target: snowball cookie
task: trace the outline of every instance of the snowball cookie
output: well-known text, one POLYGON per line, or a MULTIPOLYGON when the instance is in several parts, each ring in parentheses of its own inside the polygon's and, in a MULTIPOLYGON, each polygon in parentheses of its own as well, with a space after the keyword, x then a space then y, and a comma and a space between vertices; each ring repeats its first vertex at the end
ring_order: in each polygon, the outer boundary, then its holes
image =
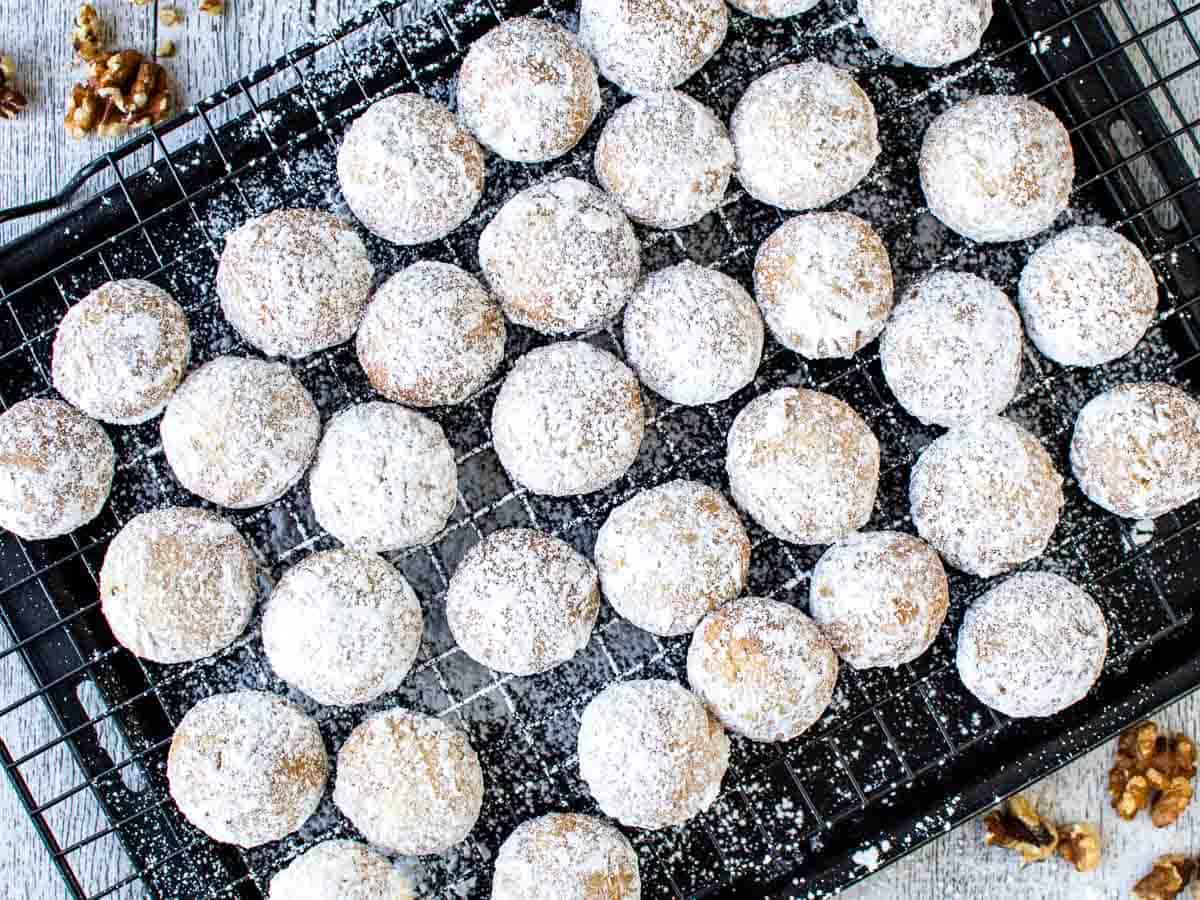
POLYGON ((1108 630, 1102 610, 1090 596, 1065 578, 1045 572, 1017 573, 979 597, 965 614, 958 636, 957 666, 964 685, 983 703, 1011 717, 1050 716, 1082 700, 1100 675, 1107 652, 1108 630))
POLYGON ((582 342, 567 341, 536 349, 517 360, 499 392, 492 412, 493 447, 509 476, 534 493, 553 496, 583 494, 601 490, 620 478, 634 462, 641 444, 645 422, 640 389, 635 375, 614 355, 582 342))
POLYGON ((638 857, 629 841, 614 827, 595 817, 571 813, 552 813, 519 825, 502 844, 496 857, 491 900, 640 900, 641 892, 638 857))
POLYGON ((272 668, 284 681, 323 704, 342 706, 366 703, 400 686, 416 658, 422 637, 423 617, 418 599, 404 577, 382 557, 349 550, 334 550, 313 554, 285 572, 272 593, 262 621, 263 646, 272 668))
POLYGON ((280 497, 302 477, 311 460, 320 434, 320 415, 308 391, 285 364, 233 356, 221 356, 192 372, 170 400, 160 426, 163 450, 174 475, 187 490, 211 502, 234 509, 262 506, 280 497))
POLYGON ((1012 400, 1019 384, 1024 348, 1020 316, 1004 292, 987 280, 965 272, 936 271, 910 286, 897 305, 880 343, 880 358, 885 381, 903 408, 924 423, 950 427, 980 416, 1000 413, 1012 400))
POLYGON ((383 856, 365 845, 352 840, 325 840, 303 853, 271 879, 268 900, 416 900, 410 881, 383 856))
POLYGON ((805 389, 781 388, 756 398, 737 415, 728 435, 726 463, 731 491, 737 504, 766 529, 785 541, 807 546, 836 542, 866 524, 871 515, 879 479, 880 445, 868 425, 851 406, 830 395, 805 389))
POLYGON ((337 806, 370 843, 400 854, 425 855, 440 853, 461 842, 475 825, 481 808, 484 786, 481 765, 465 734, 440 719, 396 707, 369 717, 351 732, 337 757, 337 777, 333 797, 337 806))
POLYGON ((1116 232, 1103 227, 1069 227, 1034 252, 1022 273, 1018 299, 1030 339, 1045 356, 1063 365, 1095 366, 1110 362, 1132 351, 1154 320, 1158 302, 1158 287, 1152 268, 1136 246, 1116 232))
POLYGON ((104 428, 68 405, 56 400, 32 398, 16 403, 0 416, 0 526, 27 540, 43 540, 67 534, 97 517, 108 498, 115 469, 116 455, 104 428))
POLYGON ((181 813, 199 829, 217 841, 249 848, 279 839, 298 830, 316 810, 324 792, 328 770, 326 750, 316 722, 291 703, 273 694, 255 691, 240 691, 212 696, 194 705, 177 725, 170 747, 166 768, 170 792, 181 813))
POLYGON ((470 216, 482 195, 485 177, 484 154, 474 139, 442 104, 409 92, 377 101, 352 123, 338 153, 337 170, 343 196, 355 215, 369 230, 396 244, 411 245, 433 241, 448 235, 470 216))
POLYGON ((729 0, 729 4, 736 9, 755 17, 764 18, 783 18, 803 13, 816 6, 821 0, 729 0))
POLYGON ((345 545, 367 552, 384 552, 426 544, 444 528, 458 501, 457 467, 453 450, 439 424, 421 414, 390 403, 376 401, 352 406, 335 415, 326 428, 310 476, 310 498, 317 523, 345 545))
POLYGON ((930 211, 949 228, 978 243, 1022 240, 1047 229, 1068 205, 1075 169, 1069 134, 1053 112, 1022 96, 984 95, 957 104, 936 118, 924 136, 919 162, 920 179, 930 211))
POLYGON ((499 308, 475 277, 448 263, 421 261, 390 277, 377 291, 365 315, 357 337, 357 356, 374 389, 389 399, 419 408, 462 403, 485 385, 504 357, 506 328, 499 308))
POLYGON ((624 313, 624 341, 627 360, 647 387, 674 403, 690 406, 720 402, 752 382, 762 359, 764 332, 762 317, 752 297, 735 280, 718 271, 687 261, 647 276, 637 288, 624 313))
POLYGON ((374 273, 365 246, 352 225, 333 215, 316 209, 283 209, 250 220, 227 236, 216 277, 216 288, 225 317, 244 339, 268 355, 299 358, 345 342, 354 335, 370 295, 374 273))
POLYGON ((595 65, 571 32, 552 22, 526 17, 507 20, 474 42, 459 70, 457 100, 459 119, 483 144, 505 159, 526 163, 543 162, 563 155, 579 142, 596 117, 601 101, 595 65))
POLYGON ((115 638, 135 655, 161 663, 177 663, 205 658, 228 646, 244 631, 258 598, 258 569, 253 551, 234 526, 215 513, 204 509, 175 507, 143 513, 131 519, 111 541, 99 576, 101 607, 115 638))
POLYGON ((983 35, 993 16, 993 0, 858 0, 858 10, 867 31, 882 49, 904 61, 920 67, 942 67, 967 58, 979 49, 983 35))
POLYGON ((823 206, 853 190, 869 172, 881 150, 875 113, 871 100, 846 71, 822 62, 812 60, 775 69, 753 82, 738 103, 731 120, 731 134, 736 151, 739 180, 750 195, 761 202, 789 210, 804 210, 823 206))
POLYGON ((596 328, 619 313, 636 285, 640 274, 640 246, 632 227, 616 201, 598 189, 578 179, 568 177, 537 184, 517 194, 506 203, 480 235, 478 253, 483 274, 509 320, 546 334, 562 334, 596 328))
POLYGON ((811 578, 809 611, 841 658, 856 669, 899 666, 919 658, 935 639, 947 613, 949 601, 948 582, 940 557, 928 544, 918 538, 898 532, 882 531, 854 534, 828 549, 817 563, 811 578))
POLYGON ((724 42, 728 23, 728 12, 723 0, 582 0, 580 7, 579 40, 596 60, 603 75, 631 95, 667 90, 681 84, 708 62, 724 42))
POLYGON ((696 695, 673 681, 649 679, 613 683, 595 697, 584 710, 578 738, 579 772, 602 811, 629 827, 656 829, 683 824, 712 805, 719 793, 728 764, 729 741, 721 725, 696 695))
POLYGON ((983 578, 1001 574, 1043 553, 1056 526, 1063 503, 1062 481, 1049 455, 1034 436, 1015 423, 1001 417, 983 417, 954 428, 926 448, 913 467, 910 482, 911 513, 917 530, 952 566, 983 578))
POLYGON ((604 594, 617 613, 640 628, 665 637, 690 633, 705 614, 742 593, 746 586, 752 545, 737 513, 719 492, 699 482, 676 480, 642 491, 612 511, 598 534, 594 554, 604 594))
POLYGON ((596 570, 588 560, 558 538, 530 529, 512 528, 495 531, 469 550, 452 576, 445 598, 446 621, 458 645, 470 658, 496 671, 521 675, 542 673, 572 658, 588 642, 599 611, 600 591, 596 570))
POLYGON ((893 305, 893 276, 888 251, 874 229, 865 221, 847 212, 802 214, 786 222, 761 245, 754 264, 755 295, 773 335, 784 346, 809 358, 849 357, 875 339, 883 329, 893 305))
POLYGON ((1096 397, 1086 404, 1076 419, 1070 454, 1072 469, 1084 493, 1097 504, 1118 515, 1136 519, 1157 518, 1200 497, 1200 402, 1179 388, 1163 383, 1124 384, 1096 397))
POLYGON ((190 332, 185 312, 170 294, 149 282, 131 279, 107 282, 70 308, 58 325, 53 345, 52 378, 56 390, 73 405, 91 417, 117 425, 130 425, 144 422, 159 414, 184 376, 191 354, 190 332))
POLYGON ((722 201, 735 165, 734 148, 723 123, 706 107, 681 92, 668 91, 636 98, 621 108, 608 120, 595 151, 594 166, 598 182, 614 196, 631 219, 652 227, 670 229, 692 225, 716 209, 722 201))

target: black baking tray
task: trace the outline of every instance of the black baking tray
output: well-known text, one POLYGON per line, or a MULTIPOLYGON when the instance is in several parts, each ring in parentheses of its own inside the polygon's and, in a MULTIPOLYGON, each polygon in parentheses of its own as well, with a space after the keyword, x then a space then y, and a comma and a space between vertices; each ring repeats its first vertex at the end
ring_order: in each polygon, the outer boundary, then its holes
MULTIPOLYGON (((606 684, 621 677, 682 677, 687 638, 655 640, 604 611, 593 641, 575 660, 544 676, 506 679, 473 664, 452 647, 440 606, 446 578, 469 545, 496 528, 533 523, 589 552, 607 512, 642 487, 686 475, 726 488, 722 444, 732 416, 756 394, 785 384, 813 385, 850 401, 879 434, 886 465, 872 527, 908 529, 907 472, 917 453, 939 434, 902 413, 885 387, 874 346, 849 361, 806 362, 771 343, 755 384, 722 405, 677 408, 646 391, 651 418, 642 452, 629 475, 607 491, 581 498, 544 499, 513 489, 490 447, 487 425, 498 382, 461 407, 436 412, 459 457, 462 498, 450 526, 430 547, 390 555, 420 594, 428 625, 418 668, 403 687, 373 704, 341 713, 319 708, 278 681, 264 661, 256 624, 230 649, 199 665, 161 666, 137 660, 115 644, 97 606, 95 577, 109 539, 130 516, 161 505, 198 503, 174 481, 158 447, 156 424, 110 430, 121 460, 112 499, 100 518, 67 538, 35 543, 0 534, 0 609, 9 637, 0 664, 19 656, 40 688, 0 710, 0 761, 73 896, 261 897, 274 871, 322 837, 355 835, 328 800, 298 835, 247 852, 213 843, 182 819, 167 795, 163 763, 174 723, 198 698, 240 686, 285 692, 318 717, 331 752, 367 712, 399 703, 445 716, 468 729, 490 784, 480 823, 464 844, 442 857, 402 861, 428 896, 487 896, 495 849, 519 821, 557 808, 596 811, 574 765, 574 736, 581 708, 606 684), (62 734, 44 747, 20 747, 3 722, 26 704, 43 704, 62 734), (73 788, 43 797, 25 775, 34 764, 65 747, 79 773, 73 788), (78 863, 83 849, 115 836, 129 857, 131 874, 105 884, 78 863), (85 791, 101 805, 109 824, 91 834, 66 833, 58 812, 85 791), (78 696, 85 683, 99 690, 105 709, 90 713, 78 696), (127 749, 113 754, 99 731, 117 728, 127 749)), ((1198 503, 1139 527, 1098 510, 1068 480, 1063 521, 1039 566, 1063 573, 1091 591, 1104 608, 1113 640, 1103 678, 1086 700, 1052 719, 1018 722, 994 714, 966 693, 953 667, 954 635, 966 607, 990 583, 951 572, 952 611, 933 649, 897 671, 842 672, 834 705, 811 732, 785 745, 758 745, 736 738, 724 792, 715 807, 681 829, 629 833, 642 859, 645 897, 816 897, 835 892, 1106 740, 1123 726, 1197 687, 1198 503)), ((1028 349, 1026 372, 1009 414, 1040 436, 1065 474, 1071 421, 1082 404, 1111 384, 1148 377, 1191 385, 1199 355, 1193 306, 1200 295, 1200 196, 1189 160, 1200 150, 1170 88, 1197 63, 1164 73, 1141 49, 1170 29, 1185 29, 1190 6, 1138 27, 1122 4, 1003 1, 979 56, 936 73, 896 66, 864 35, 851 2, 827 2, 805 15, 773 24, 733 13, 727 46, 683 88, 726 118, 749 81, 774 65, 813 56, 852 69, 879 109, 884 154, 866 183, 835 205, 872 220, 889 245, 900 284, 937 265, 987 274, 1011 293, 1034 241, 980 248, 951 234, 925 211, 914 171, 920 137, 931 118, 957 100, 984 92, 1027 93, 1054 108, 1071 128, 1079 170, 1070 222, 1109 222, 1144 248, 1162 284, 1162 317, 1132 357, 1099 371, 1062 369, 1028 349)), ((411 89, 448 101, 465 47, 503 18, 529 12, 574 26, 575 0, 448 0, 384 4, 294 51, 97 160, 47 207, 89 190, 63 217, 0 250, 0 402, 52 393, 47 377, 54 327, 69 303, 112 277, 145 277, 171 290, 190 312, 197 364, 223 352, 251 353, 216 311, 211 282, 224 234, 249 216, 288 204, 344 210, 332 166, 340 136, 371 99, 411 89)), ((754 249, 784 218, 733 185, 721 211, 678 233, 639 229, 648 271, 688 258, 720 267, 749 287, 754 249)), ((364 236, 381 277, 426 256, 477 269, 478 232, 513 191, 554 172, 588 178, 599 123, 576 151, 554 164, 522 167, 489 158, 487 191, 476 215, 447 240, 412 250, 364 236)), ((309 552, 333 545, 313 521, 304 484, 261 511, 225 512, 251 540, 272 578, 309 552)), ((808 575, 821 550, 786 545, 750 524, 754 546, 750 590, 806 605, 808 575)), ((343 346, 293 365, 327 417, 372 395, 351 350, 343 346)), ((545 339, 513 326, 505 364, 545 339)), ((587 338, 619 353, 621 334, 616 324, 587 338)), ((603 120, 625 98, 605 84, 603 120)))

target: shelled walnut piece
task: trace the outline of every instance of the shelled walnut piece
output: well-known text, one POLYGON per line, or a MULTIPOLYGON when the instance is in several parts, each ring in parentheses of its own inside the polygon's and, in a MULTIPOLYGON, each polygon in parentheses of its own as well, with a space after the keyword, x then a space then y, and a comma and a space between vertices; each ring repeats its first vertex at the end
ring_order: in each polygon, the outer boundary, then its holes
POLYGON ((88 81, 74 85, 68 101, 64 125, 69 134, 77 139, 93 133, 101 137, 119 137, 130 131, 156 124, 166 119, 173 111, 173 99, 166 74, 162 67, 133 50, 123 50, 100 58, 91 64, 88 81))
POLYGON ((1160 733, 1157 723, 1147 721, 1137 724, 1123 733, 1119 739, 1115 763, 1109 775, 1109 790, 1113 808, 1122 819, 1133 820, 1141 809, 1150 809, 1153 825, 1160 828, 1175 823, 1190 803, 1194 792, 1192 781, 1196 774, 1196 747, 1186 735, 1160 733))
POLYGON ((1101 847, 1099 831, 1095 826, 1084 823, 1076 823, 1060 829, 1060 840, 1057 848, 1058 854, 1075 867, 1077 871, 1083 873, 1093 871, 1099 867, 1101 859, 1101 847))
POLYGON ((1060 842, 1058 830, 1053 824, 1041 818, 1033 805, 1023 795, 1016 795, 1008 800, 1001 808, 987 815, 984 820, 986 832, 985 843, 1020 852, 1024 864, 1043 861, 1053 856, 1060 842))
POLYGON ((12 58, 7 56, 0 56, 0 119, 11 119, 24 110, 27 104, 27 98, 14 87, 15 64, 12 58))
POLYGON ((72 34, 72 44, 78 58, 83 62, 92 63, 106 55, 103 25, 94 7, 86 3, 78 9, 72 34))
POLYGON ((1155 861, 1152 871, 1138 882, 1133 888, 1132 895, 1136 900, 1171 900, 1179 896, 1197 872, 1197 861, 1193 858, 1178 854, 1169 854, 1160 857, 1155 861))
POLYGON ((202 13, 213 16, 223 16, 225 12, 225 4, 224 0, 201 0, 199 8, 202 13))

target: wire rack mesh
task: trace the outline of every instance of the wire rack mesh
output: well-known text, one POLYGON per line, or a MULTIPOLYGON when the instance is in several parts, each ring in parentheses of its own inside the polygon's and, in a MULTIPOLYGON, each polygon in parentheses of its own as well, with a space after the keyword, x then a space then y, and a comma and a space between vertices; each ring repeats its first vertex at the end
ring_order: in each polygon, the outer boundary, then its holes
MULTIPOLYGON (((519 821, 554 809, 596 810, 576 771, 574 745, 581 709, 604 685, 628 676, 682 678, 687 639, 655 639, 604 610, 592 641, 576 658, 546 675, 519 679, 483 669, 454 648, 440 604, 450 573, 469 546, 498 528, 525 524, 554 532, 588 555, 607 512, 642 487, 685 476, 724 487, 723 438, 736 412, 756 394, 786 384, 814 386, 847 400, 867 418, 883 445, 885 468, 872 526, 911 530, 906 499, 908 466, 937 433, 902 413, 884 384, 873 347, 851 360, 807 362, 771 344, 754 384, 727 402, 693 410, 647 394, 650 422, 639 458, 625 479, 600 494, 556 500, 529 494, 510 483, 491 448, 488 425, 499 379, 466 405, 435 412, 458 453, 461 500, 446 530, 429 546, 389 555, 421 596, 427 627, 418 665, 401 689, 362 709, 330 711, 287 689, 264 661, 257 626, 219 656, 182 667, 140 661, 115 644, 98 607, 96 577, 109 538, 133 516, 150 508, 198 503, 175 482, 160 449, 156 424, 110 430, 120 457, 113 496, 101 517, 67 538, 35 543, 0 534, 0 608, 8 633, 0 665, 26 667, 37 688, 0 707, 0 762, 73 897, 261 897, 273 873, 317 840, 355 833, 328 800, 297 836, 246 851, 213 843, 181 818, 168 796, 164 762, 174 724, 201 697, 244 686, 283 692, 317 716, 331 752, 369 711, 400 704, 442 716, 466 728, 483 761, 488 790, 479 825, 464 843, 443 856, 403 860, 422 896, 486 896, 495 849, 519 821), (7 725, 34 704, 52 718, 56 736, 34 740, 7 725), (117 877, 81 864, 98 846, 129 861, 117 877), (70 774, 49 793, 30 774, 49 759, 70 774), (77 802, 98 803, 106 823, 79 833, 77 802)), ((1010 721, 981 706, 964 690, 953 668, 953 638, 963 611, 987 583, 952 572, 952 612, 934 647, 919 660, 894 671, 843 671, 829 713, 803 738, 777 747, 734 739, 732 764, 719 802, 684 828, 630 834, 640 855, 648 898, 819 894, 843 885, 978 811, 989 799, 1063 764, 1145 710, 1200 684, 1193 659, 1198 504, 1134 527, 1099 511, 1069 483, 1063 521, 1038 563, 1089 587, 1107 612, 1113 641, 1105 675, 1091 699, 1036 727, 1010 721)), ((896 66, 864 35, 851 3, 842 0, 787 21, 767 22, 734 14, 726 48, 683 88, 725 117, 754 76, 785 62, 813 56, 851 68, 877 105, 885 154, 864 184, 836 205, 872 220, 889 245, 900 283, 939 265, 980 271, 1011 291, 1033 243, 978 247, 948 232, 925 210, 914 170, 920 138, 932 117, 955 101, 983 92, 1026 93, 1055 108, 1070 126, 1080 169, 1070 222, 1112 222, 1145 250, 1164 288, 1160 319, 1133 356, 1104 370, 1063 370, 1028 349, 1022 385, 1009 413, 1040 436, 1064 473, 1071 422, 1083 403, 1110 384, 1147 377, 1187 383, 1199 353, 1195 305, 1200 299, 1200 196, 1193 170, 1200 146, 1175 86, 1200 64, 1200 47, 1187 24, 1196 7, 1165 0, 1150 23, 1119 2, 1002 2, 982 53, 970 61, 934 73, 896 66), (1153 47, 1177 28, 1195 53, 1167 70, 1153 47)), ((224 233, 250 216, 291 204, 344 210, 332 165, 343 130, 370 101, 413 89, 449 102, 454 74, 469 43, 505 18, 530 12, 574 26, 574 0, 447 0, 443 3, 385 4, 279 60, 97 161, 115 186, 0 255, 0 406, 49 392, 49 354, 56 323, 68 306, 106 279, 143 276, 172 291, 190 314, 196 364, 223 353, 251 353, 216 310, 212 280, 224 233), (150 168, 132 172, 132 155, 149 145, 159 157, 150 168)), ((749 286, 754 249, 784 218, 734 187, 716 214, 675 233, 640 229, 647 271, 689 258, 718 267, 749 286)), ((507 196, 551 173, 588 177, 598 126, 575 152, 551 165, 520 167, 490 158, 486 194, 470 222, 441 243, 400 249, 363 233, 381 276, 421 258, 439 258, 478 272, 477 235, 507 196)), ((278 502, 250 512, 225 512, 252 542, 271 580, 308 553, 334 545, 314 520, 303 483, 278 502)), ((752 525, 751 592, 805 605, 808 577, 821 549, 789 546, 752 525)), ((372 395, 351 348, 339 347, 294 364, 325 417, 372 395)), ((513 327, 505 365, 545 339, 513 327)), ((620 354, 621 332, 615 324, 586 338, 620 354)), ((601 122, 622 99, 606 84, 601 122)))

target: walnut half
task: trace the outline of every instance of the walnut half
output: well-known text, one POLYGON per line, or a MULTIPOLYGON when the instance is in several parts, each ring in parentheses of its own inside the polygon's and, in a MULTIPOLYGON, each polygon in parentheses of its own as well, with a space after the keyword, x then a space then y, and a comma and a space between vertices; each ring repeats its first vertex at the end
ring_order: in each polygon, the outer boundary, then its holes
POLYGON ((1057 850, 1061 856, 1081 873, 1093 871, 1099 867, 1101 859, 1101 845, 1099 833, 1095 826, 1084 823, 1076 823, 1060 829, 1060 838, 1057 850))
POLYGON ((7 56, 0 56, 0 119, 11 119, 23 111, 27 104, 27 98, 16 89, 13 83, 16 69, 13 59, 7 56))
POLYGON ((1009 799, 1005 805, 985 817, 985 843, 1020 852, 1024 864, 1043 861, 1054 855, 1060 839, 1058 831, 1053 824, 1041 818, 1033 805, 1021 794, 1009 799))
POLYGON ((1119 739, 1115 763, 1109 775, 1109 789, 1113 808, 1122 819, 1133 820, 1141 809, 1150 809, 1153 824, 1157 827, 1164 827, 1177 821, 1191 801, 1193 794, 1192 780, 1196 774, 1196 747, 1184 734, 1163 735, 1155 722, 1142 722, 1125 731, 1119 739))
POLYGON ((1158 858, 1155 862, 1152 871, 1138 882, 1133 888, 1132 895, 1137 900, 1172 900, 1179 895, 1196 874, 1197 864, 1195 859, 1178 854, 1169 854, 1158 858))
POLYGON ((88 81, 74 86, 68 100, 64 128, 77 139, 92 133, 102 137, 120 137, 131 131, 164 121, 173 112, 173 99, 165 71, 162 67, 133 50, 124 50, 99 58, 92 64, 88 81))

